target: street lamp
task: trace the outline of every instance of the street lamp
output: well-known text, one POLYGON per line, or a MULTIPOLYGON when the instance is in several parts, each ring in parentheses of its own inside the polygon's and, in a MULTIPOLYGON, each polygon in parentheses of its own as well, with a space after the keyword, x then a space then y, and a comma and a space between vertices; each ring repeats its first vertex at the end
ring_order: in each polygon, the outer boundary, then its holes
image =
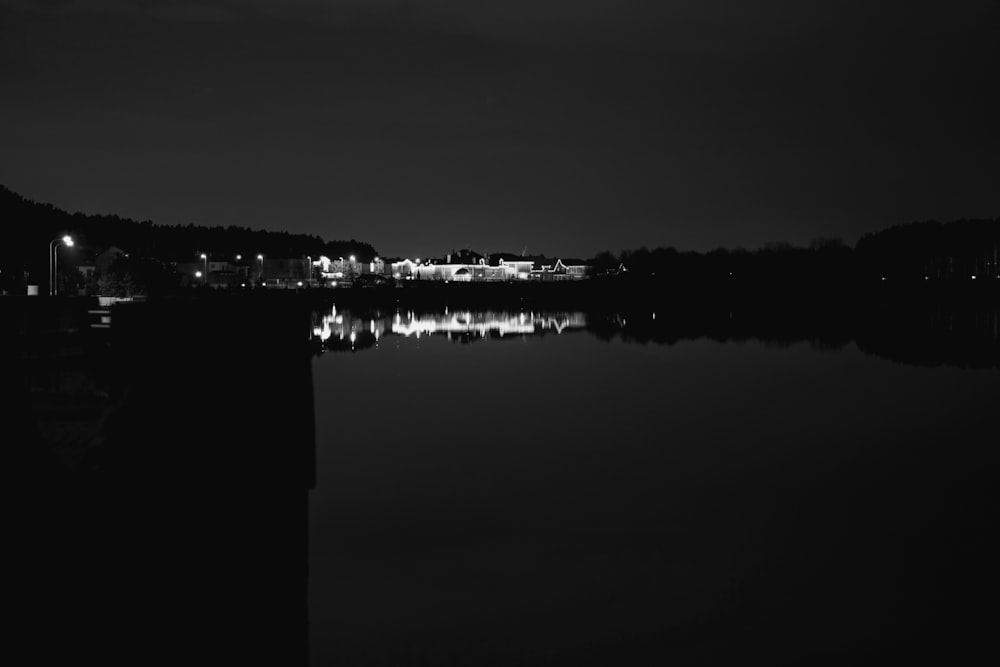
POLYGON ((264 271, 263 273, 264 265, 263 263, 264 257, 262 254, 257 254, 257 258, 259 262, 259 274, 258 279, 261 284, 263 284, 264 278, 264 271))
POLYGON ((49 252, 50 267, 49 278, 50 296, 57 295, 57 244, 61 243, 67 247, 71 247, 75 244, 73 240, 68 234, 53 240, 50 242, 50 254, 49 252))
POLYGON ((200 257, 203 261, 204 268, 203 272, 204 282, 207 284, 208 267, 207 262, 207 254, 201 252, 200 257))

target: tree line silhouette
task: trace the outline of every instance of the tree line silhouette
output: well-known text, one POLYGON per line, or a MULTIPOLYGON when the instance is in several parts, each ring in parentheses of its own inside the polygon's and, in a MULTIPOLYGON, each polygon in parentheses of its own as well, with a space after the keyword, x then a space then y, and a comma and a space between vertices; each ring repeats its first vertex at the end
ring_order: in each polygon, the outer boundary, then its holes
POLYGON ((198 260, 198 253, 205 252, 212 257, 231 259, 240 253, 248 260, 260 253, 268 257, 291 258, 326 255, 332 257, 355 255, 362 261, 370 261, 378 254, 371 244, 355 240, 325 240, 319 236, 278 231, 255 230, 240 226, 163 225, 111 215, 72 214, 48 204, 32 201, 0 184, 0 217, 3 221, 3 241, 0 245, 0 285, 8 288, 28 282, 45 284, 48 267, 47 247, 52 240, 67 233, 72 235, 77 245, 95 253, 115 245, 134 258, 152 259, 165 263, 198 260))
MULTIPOLYGON (((853 247, 838 239, 820 238, 803 248, 776 242, 755 250, 721 248, 705 253, 660 247, 598 253, 590 261, 595 277, 613 277, 645 293, 682 288, 692 294, 747 291, 761 286, 806 289, 815 292, 844 292, 876 282, 893 284, 997 282, 1000 241, 1000 218, 946 222, 928 221, 899 225, 863 236, 853 247)), ((162 263, 195 261, 201 251, 217 258, 262 253, 269 257, 354 256, 366 263, 378 254, 371 244, 355 240, 325 240, 319 236, 278 231, 254 230, 238 226, 161 225, 110 215, 71 214, 48 204, 34 202, 0 185, 0 216, 4 221, 4 242, 0 244, 0 288, 18 288, 26 282, 44 283, 49 258, 44 252, 51 240, 70 231, 79 244, 95 252, 113 245, 128 251, 135 264, 139 258, 162 263)), ((147 265, 143 272, 155 274, 147 265)))
POLYGON ((676 284, 680 282, 717 286, 727 283, 786 283, 790 281, 816 287, 885 281, 962 281, 997 278, 1000 243, 1000 218, 990 219, 959 220, 951 222, 927 221, 899 225, 865 235, 852 247, 837 239, 822 238, 815 240, 807 247, 796 247, 786 243, 772 243, 754 251, 743 249, 718 249, 705 253, 679 251, 671 247, 665 248, 625 250, 616 255, 606 250, 593 259, 596 274, 612 274, 623 264, 629 274, 651 280, 676 284))

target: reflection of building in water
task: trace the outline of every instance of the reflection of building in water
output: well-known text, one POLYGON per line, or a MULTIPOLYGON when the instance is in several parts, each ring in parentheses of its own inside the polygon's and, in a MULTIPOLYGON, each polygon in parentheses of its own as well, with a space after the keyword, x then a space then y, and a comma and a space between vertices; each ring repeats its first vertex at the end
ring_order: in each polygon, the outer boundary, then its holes
POLYGON ((345 310, 339 311, 334 305, 329 313, 324 315, 313 325, 313 339, 318 340, 325 344, 329 341, 337 341, 356 344, 361 337, 371 337, 376 343, 386 331, 388 318, 379 314, 375 317, 364 318, 355 316, 345 310))
POLYGON ((533 335, 550 332, 561 333, 565 330, 582 329, 586 327, 586 316, 579 312, 530 312, 460 311, 418 315, 411 311, 384 315, 380 313, 367 317, 356 316, 345 310, 339 310, 334 306, 329 313, 323 315, 314 322, 313 337, 329 349, 353 349, 377 344, 386 335, 398 335, 406 337, 437 334, 471 336, 475 338, 533 335))
POLYGON ((391 326, 392 333, 405 336, 440 333, 447 334, 475 334, 482 338, 493 332, 500 335, 529 335, 551 330, 561 333, 565 328, 583 328, 586 324, 584 313, 523 313, 458 311, 460 312, 415 317, 411 311, 404 319, 403 314, 396 314, 391 326))

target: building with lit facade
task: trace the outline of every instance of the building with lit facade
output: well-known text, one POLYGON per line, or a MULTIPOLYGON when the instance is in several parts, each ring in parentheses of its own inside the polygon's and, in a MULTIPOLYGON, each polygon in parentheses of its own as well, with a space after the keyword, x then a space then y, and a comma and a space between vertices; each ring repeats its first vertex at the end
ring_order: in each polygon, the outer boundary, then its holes
POLYGON ((537 280, 580 280, 589 276, 589 266, 581 260, 568 260, 525 257, 498 253, 489 258, 478 256, 471 261, 453 261, 454 257, 450 255, 443 260, 402 259, 390 263, 391 276, 399 280, 438 280, 448 282, 495 282, 537 280))

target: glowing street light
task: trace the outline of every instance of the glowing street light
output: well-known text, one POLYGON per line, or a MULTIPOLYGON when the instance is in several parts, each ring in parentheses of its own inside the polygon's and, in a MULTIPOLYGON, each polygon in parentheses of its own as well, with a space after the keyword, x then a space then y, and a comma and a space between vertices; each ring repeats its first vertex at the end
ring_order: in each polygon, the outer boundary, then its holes
POLYGON ((349 260, 351 263, 355 263, 356 262, 356 258, 355 255, 351 255, 349 258, 349 260))
POLYGON ((257 254, 257 258, 259 262, 259 275, 258 277, 260 282, 263 283, 264 278, 264 274, 263 270, 264 266, 263 262, 265 257, 261 254, 257 254))
POLYGON ((202 278, 203 274, 201 270, 195 272, 195 277, 198 278, 202 278))
POLYGON ((201 252, 200 257, 203 260, 204 268, 203 276, 206 283, 207 283, 208 268, 207 263, 207 254, 201 252))
POLYGON ((68 234, 53 240, 50 242, 50 254, 49 252, 50 265, 49 278, 50 296, 57 295, 57 260, 58 256, 57 249, 59 242, 68 247, 72 247, 74 243, 73 239, 68 234))

